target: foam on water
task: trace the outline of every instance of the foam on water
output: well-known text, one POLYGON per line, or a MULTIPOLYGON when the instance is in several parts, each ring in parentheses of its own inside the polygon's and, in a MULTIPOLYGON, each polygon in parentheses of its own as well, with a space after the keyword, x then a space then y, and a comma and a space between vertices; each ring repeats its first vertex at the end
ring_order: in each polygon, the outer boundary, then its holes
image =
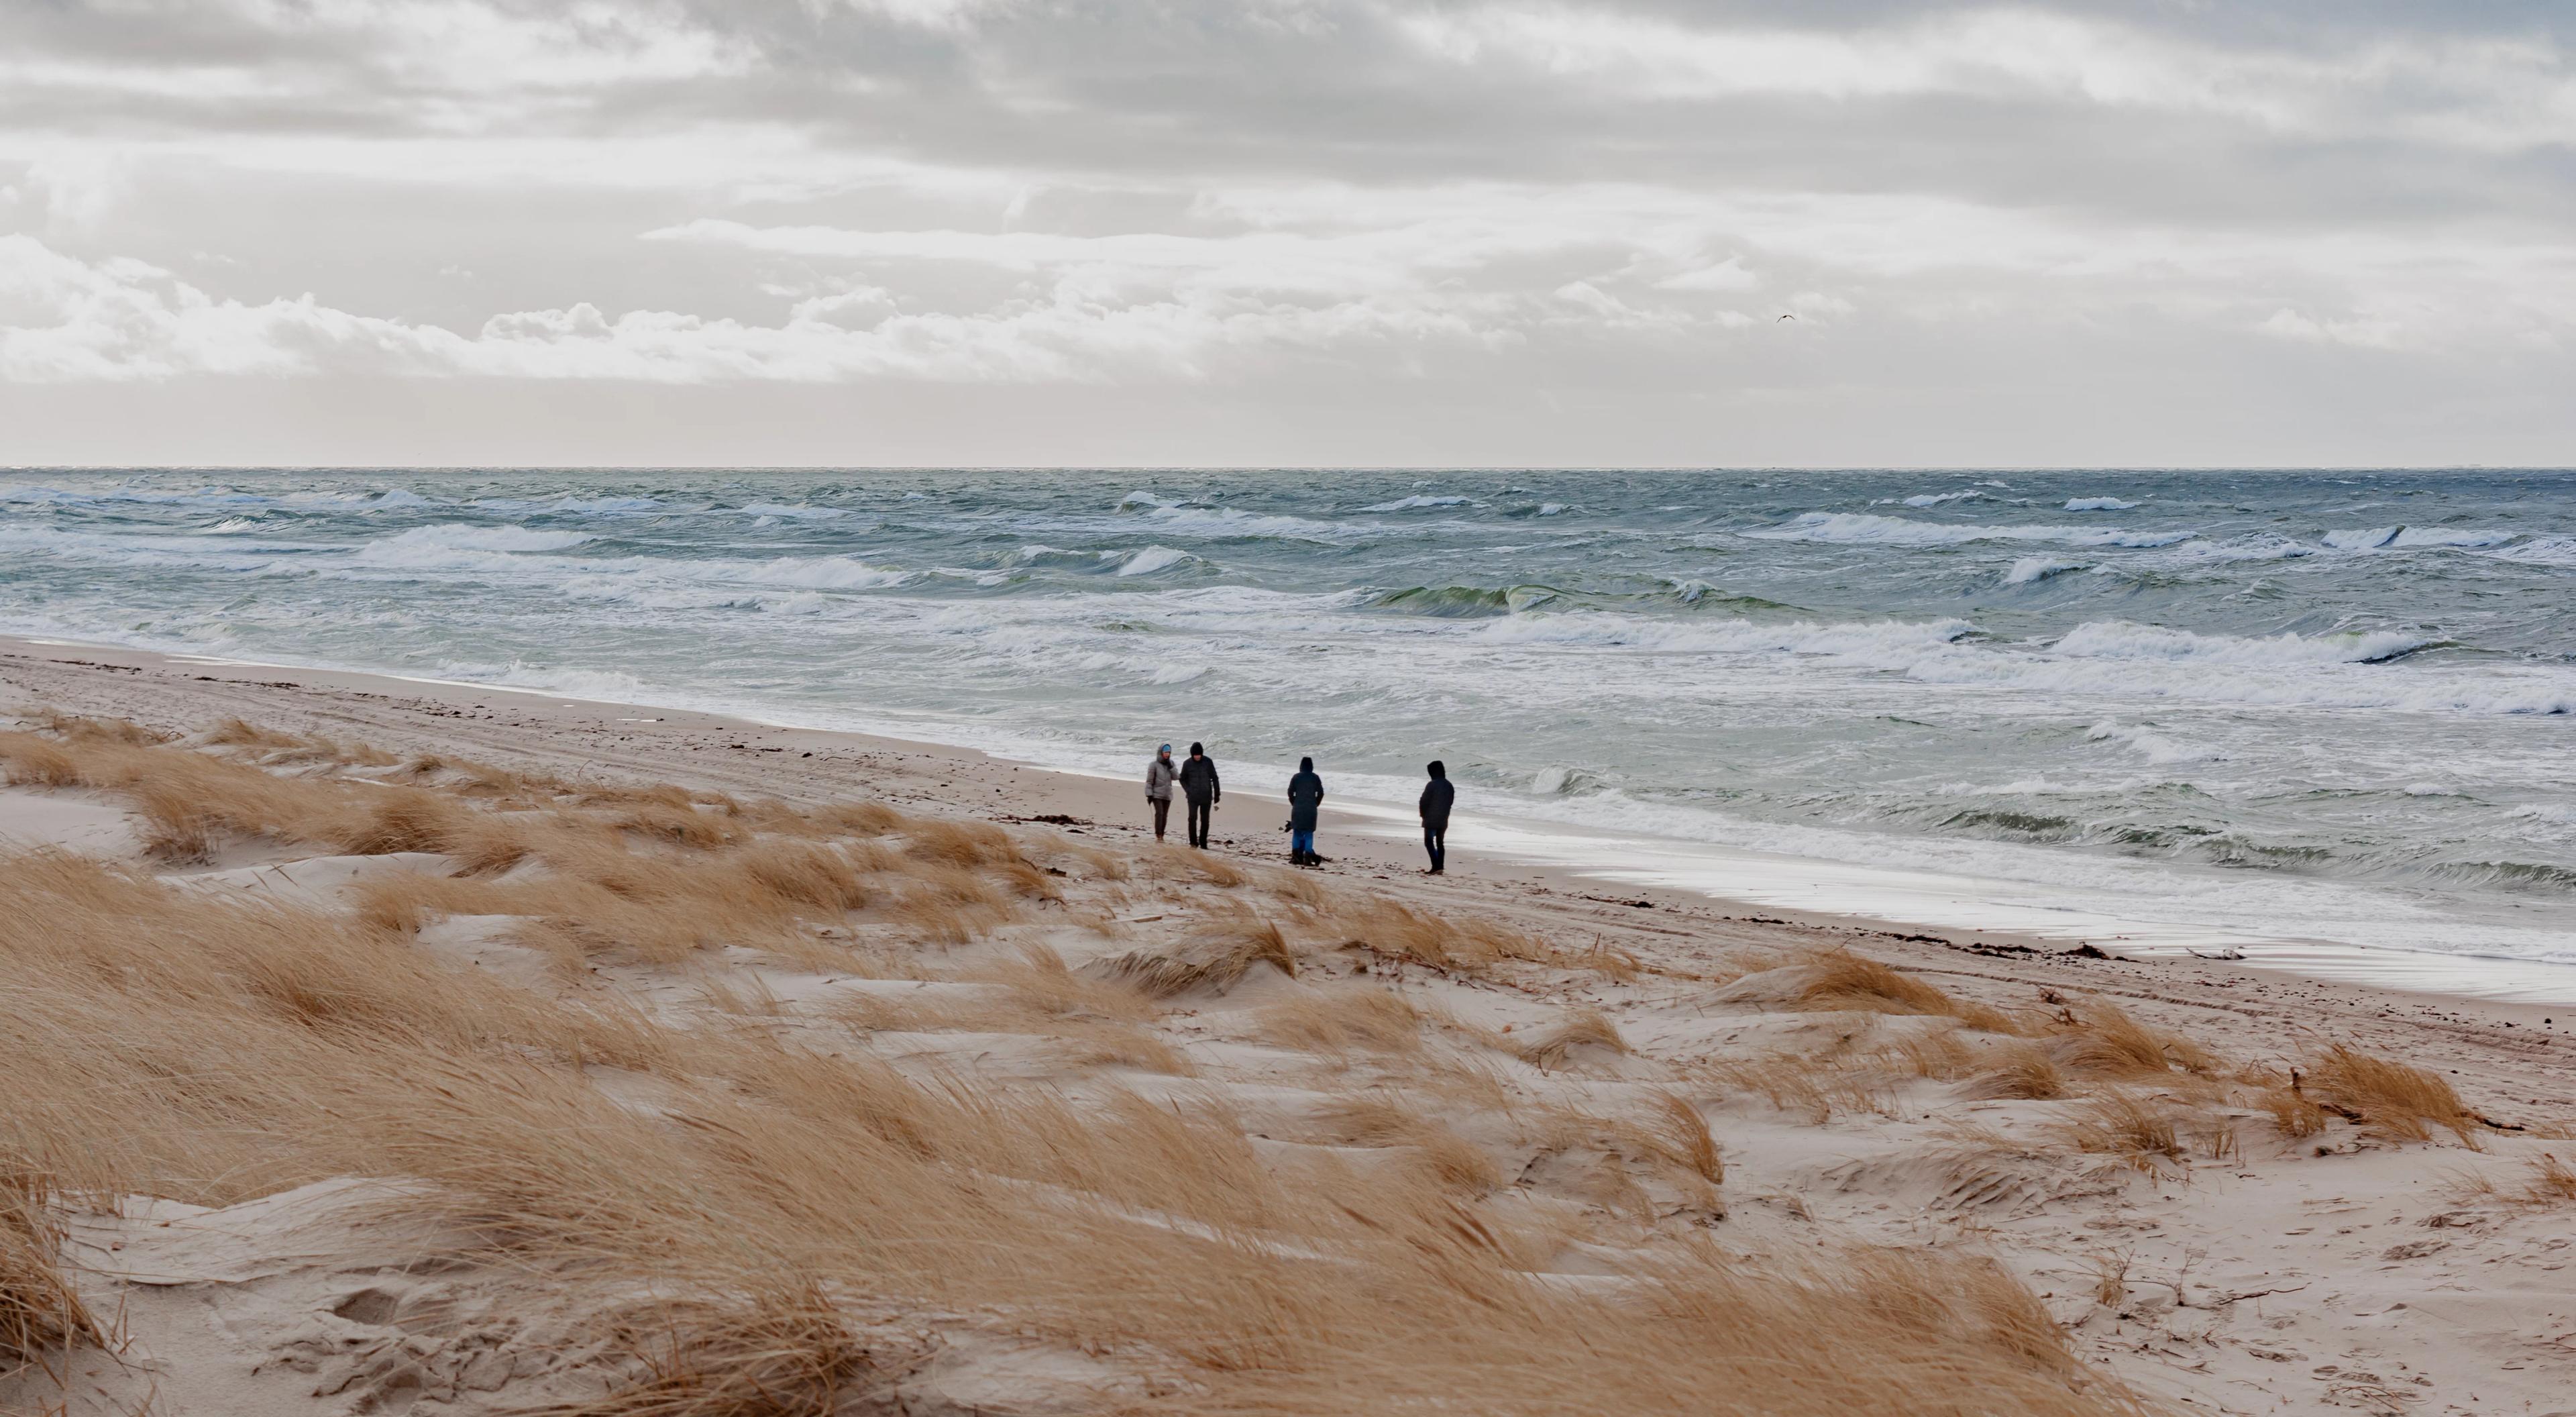
POLYGON ((2372 945, 2576 958, 2576 663, 2576 479, 2564 474, 2020 474, 1932 481, 1902 474, 1109 474, 43 473, 0 475, 0 629, 522 687, 980 745, 1067 767, 1126 773, 1151 741, 1207 738, 1246 787, 1313 752, 1342 800, 1407 801, 1421 761, 1445 757, 1479 819, 1535 842, 1563 830, 1667 838, 1650 852, 1755 852, 1707 878, 1759 892, 1761 852, 1840 863, 1797 891, 1877 890, 1854 872, 1954 873, 2017 918, 2158 920, 2160 929, 2319 932, 2372 945))

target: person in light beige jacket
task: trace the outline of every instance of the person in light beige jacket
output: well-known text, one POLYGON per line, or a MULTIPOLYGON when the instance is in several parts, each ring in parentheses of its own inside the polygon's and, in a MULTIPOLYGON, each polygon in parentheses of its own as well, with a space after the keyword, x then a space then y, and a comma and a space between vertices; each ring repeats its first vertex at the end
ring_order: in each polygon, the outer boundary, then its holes
POLYGON ((1148 766, 1145 779, 1145 794, 1152 812, 1154 832, 1157 842, 1164 839, 1175 786, 1180 775, 1172 757, 1172 744, 1162 744, 1148 766))

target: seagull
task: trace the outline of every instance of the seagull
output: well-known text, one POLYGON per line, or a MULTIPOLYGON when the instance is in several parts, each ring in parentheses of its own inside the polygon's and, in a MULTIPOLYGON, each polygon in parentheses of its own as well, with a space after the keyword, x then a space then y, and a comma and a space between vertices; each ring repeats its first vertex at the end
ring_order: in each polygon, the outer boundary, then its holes
POLYGON ((1778 317, 1778 321, 1793 321, 1796 317, 1792 314, 1784 314, 1778 317))

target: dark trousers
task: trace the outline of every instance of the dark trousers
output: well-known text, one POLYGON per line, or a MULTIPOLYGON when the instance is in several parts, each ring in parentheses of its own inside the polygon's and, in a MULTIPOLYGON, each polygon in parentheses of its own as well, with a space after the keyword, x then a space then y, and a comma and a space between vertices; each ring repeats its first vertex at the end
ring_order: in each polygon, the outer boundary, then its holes
POLYGON ((1191 846, 1202 848, 1206 847, 1212 822, 1212 801, 1193 798, 1188 803, 1187 822, 1191 846))
POLYGON ((1424 838, 1433 873, 1445 871, 1445 838, 1446 822, 1435 825, 1425 823, 1424 838))
POLYGON ((1172 801, 1167 797, 1150 799, 1153 815, 1153 826, 1155 838, 1159 841, 1164 838, 1172 801))

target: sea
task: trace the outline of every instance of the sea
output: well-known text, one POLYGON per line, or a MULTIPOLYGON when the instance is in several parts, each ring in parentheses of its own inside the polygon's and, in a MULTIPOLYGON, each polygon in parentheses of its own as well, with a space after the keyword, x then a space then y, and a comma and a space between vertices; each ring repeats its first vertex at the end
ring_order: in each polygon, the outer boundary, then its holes
POLYGON ((0 473, 0 632, 268 663, 377 671, 964 744, 1067 770, 1138 776, 1154 744, 1205 741, 1235 787, 1274 789, 1310 753, 1339 803, 1377 803, 1397 831, 1428 759, 1442 758, 1496 851, 1565 856, 1632 880, 1717 880, 1758 899, 1935 921, 2196 942, 2301 938, 2445 957, 2576 965, 2576 473, 2513 471, 719 471, 16 471, 0 473))

